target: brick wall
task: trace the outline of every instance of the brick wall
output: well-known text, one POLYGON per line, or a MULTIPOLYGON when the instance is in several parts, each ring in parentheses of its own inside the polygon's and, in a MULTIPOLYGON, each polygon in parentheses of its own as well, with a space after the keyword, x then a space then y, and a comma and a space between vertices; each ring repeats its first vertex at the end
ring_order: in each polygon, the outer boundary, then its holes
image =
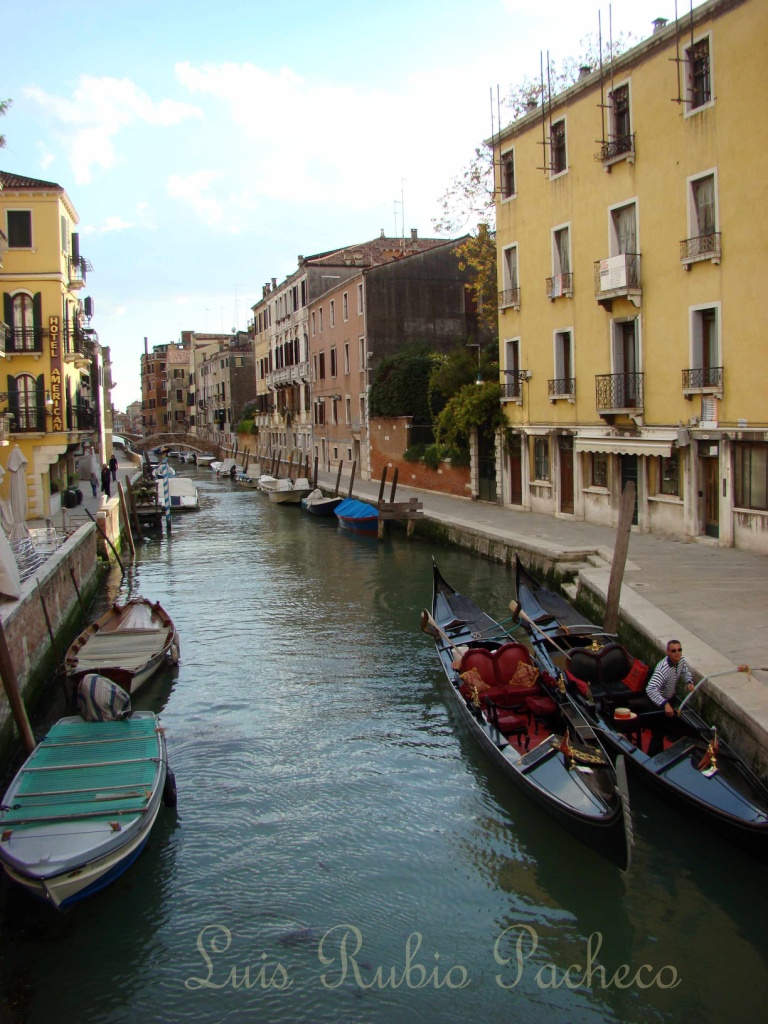
POLYGON ((387 466, 387 486, 391 483, 396 466, 398 470, 398 484, 465 497, 471 497, 469 467, 453 467, 448 463, 442 463, 437 470, 432 470, 422 463, 405 461, 402 456, 408 445, 408 427, 411 421, 410 417, 379 417, 370 419, 371 472, 373 480, 380 480, 385 466, 387 466))

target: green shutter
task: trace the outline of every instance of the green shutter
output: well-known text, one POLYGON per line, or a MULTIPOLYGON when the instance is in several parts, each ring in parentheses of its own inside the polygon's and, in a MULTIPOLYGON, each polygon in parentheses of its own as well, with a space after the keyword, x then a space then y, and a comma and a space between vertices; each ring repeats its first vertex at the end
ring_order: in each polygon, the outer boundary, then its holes
POLYGON ((11 430, 18 421, 18 393, 17 389, 16 378, 9 374, 7 378, 8 406, 8 410, 14 417, 14 421, 11 425, 11 430))

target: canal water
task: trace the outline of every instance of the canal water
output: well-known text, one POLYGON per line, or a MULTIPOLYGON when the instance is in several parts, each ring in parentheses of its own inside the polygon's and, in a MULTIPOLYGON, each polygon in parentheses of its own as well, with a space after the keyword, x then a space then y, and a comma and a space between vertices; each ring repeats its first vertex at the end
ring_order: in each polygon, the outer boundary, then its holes
POLYGON ((630 872, 625 876, 561 830, 522 796, 486 761, 451 709, 432 643, 419 629, 419 610, 430 603, 432 555, 449 581, 501 618, 514 592, 510 571, 462 552, 399 536, 382 543, 338 532, 336 526, 197 473, 202 507, 145 543, 124 582, 112 576, 102 600, 139 593, 162 603, 173 615, 181 636, 181 664, 139 693, 133 704, 161 712, 179 792, 177 811, 164 809, 142 857, 115 885, 62 915, 34 902, 4 879, 0 883, 0 1019, 6 1024, 216 1024, 233 1021, 266 1024, 466 1024, 470 1022, 595 1022, 762 1021, 768 1000, 766 870, 631 786, 636 844, 630 872))

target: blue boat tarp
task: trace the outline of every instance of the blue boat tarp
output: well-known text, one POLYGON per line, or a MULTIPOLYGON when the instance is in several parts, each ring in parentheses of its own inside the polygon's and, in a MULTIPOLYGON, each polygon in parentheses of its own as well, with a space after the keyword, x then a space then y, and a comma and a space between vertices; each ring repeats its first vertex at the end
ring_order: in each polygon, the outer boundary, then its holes
POLYGON ((374 507, 366 503, 353 499, 345 499, 336 507, 335 512, 337 517, 348 519, 358 519, 362 520, 374 518, 378 519, 378 510, 374 507))

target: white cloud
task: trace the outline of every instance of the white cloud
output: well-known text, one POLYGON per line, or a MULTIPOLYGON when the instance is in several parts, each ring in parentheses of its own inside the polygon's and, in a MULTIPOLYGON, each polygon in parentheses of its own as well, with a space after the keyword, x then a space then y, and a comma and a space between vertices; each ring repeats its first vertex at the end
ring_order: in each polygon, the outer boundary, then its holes
POLYGON ((169 177, 167 183, 167 192, 170 197, 189 204, 199 219, 205 224, 212 227, 221 226, 223 215, 223 205, 221 201, 210 193, 211 185, 222 177, 222 172, 210 170, 199 170, 185 175, 179 174, 174 174, 169 177))
POLYGON ((54 96, 38 88, 28 88, 24 90, 26 96, 43 107, 62 127, 62 137, 78 184, 91 183, 94 167, 109 169, 115 166, 117 160, 114 139, 122 129, 137 124, 144 124, 155 127, 167 127, 177 125, 190 118, 202 117, 202 111, 196 107, 168 99, 155 101, 130 80, 82 75, 70 99, 54 96))
POLYGON ((107 233, 131 229, 135 226, 132 222, 128 222, 117 216, 109 216, 101 224, 84 226, 80 228, 82 234, 107 233))

